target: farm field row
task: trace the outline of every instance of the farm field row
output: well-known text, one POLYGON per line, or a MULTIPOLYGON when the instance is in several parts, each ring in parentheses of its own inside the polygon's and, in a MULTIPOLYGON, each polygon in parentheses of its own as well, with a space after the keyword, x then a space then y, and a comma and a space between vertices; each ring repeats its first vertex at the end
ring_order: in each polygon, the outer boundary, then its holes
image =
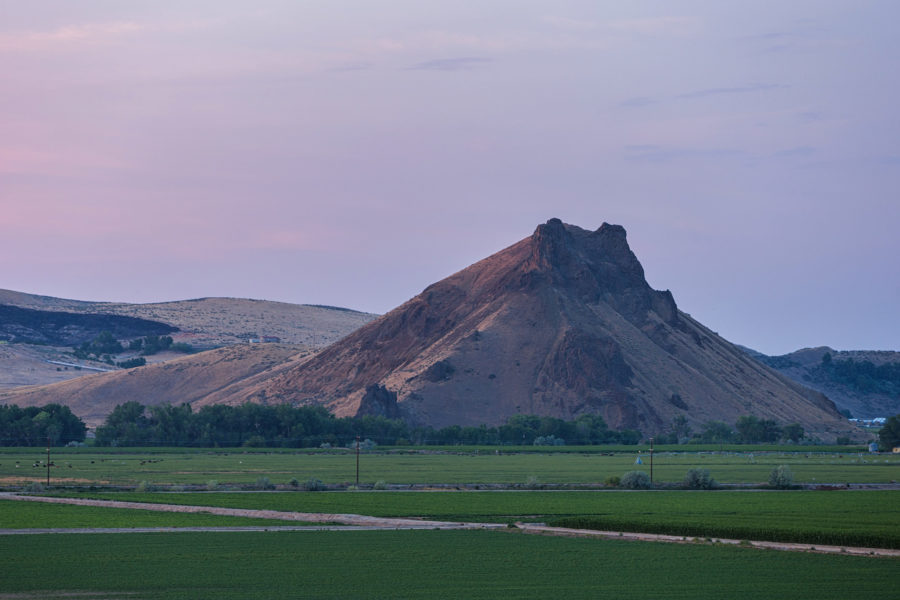
MULTIPOLYGON (((70 528, 123 528, 146 527, 220 527, 243 526, 265 526, 274 524, 271 520, 203 514, 183 513, 165 513, 152 511, 102 507, 81 506, 7 500, 0 500, 0 529, 70 528)), ((291 525, 303 525, 298 522, 292 522, 291 525)))
MULTIPOLYGON (((115 453, 53 451, 50 477, 52 485, 136 485, 140 482, 161 485, 205 485, 211 480, 222 484, 251 485, 261 477, 267 477, 275 484, 287 484, 291 479, 306 480, 313 477, 333 485, 351 484, 356 481, 356 456, 351 453, 270 453, 185 450, 178 452, 155 453, 141 449, 120 450, 115 453)), ((551 453, 488 454, 484 453, 366 453, 360 456, 360 483, 367 484, 382 481, 392 484, 535 484, 597 483, 632 470, 650 471, 649 456, 636 450, 632 453, 599 454, 551 453)), ((774 466, 784 464, 790 466, 796 483, 885 483, 900 480, 900 456, 803 452, 686 453, 656 452, 653 458, 653 479, 659 483, 679 483, 690 468, 706 468, 720 484, 764 484, 774 466)), ((13 486, 46 480, 45 453, 36 447, 27 451, 0 449, 0 485, 13 486)))
POLYGON ((896 598, 897 559, 774 552, 744 548, 702 545, 671 545, 610 540, 556 538, 501 531, 348 531, 344 532, 192 533, 26 536, 0 537, 4 566, 0 581, 3 592, 23 599, 62 594, 91 598, 130 595, 142 598, 345 598, 350 597, 415 598, 592 598, 749 599, 782 597, 823 600, 862 597, 872 600, 896 598))
MULTIPOLYGON (((760 491, 665 491, 643 492, 613 491, 354 492, 118 493, 70 494, 80 497, 141 502, 261 509, 295 512, 348 513, 384 517, 421 517, 430 519, 481 522, 546 521, 553 523, 565 518, 591 519, 611 530, 827 544, 900 548, 900 492, 879 490, 821 492, 805 491, 764 492, 760 491)), ((583 523, 565 526, 583 527, 583 523)))

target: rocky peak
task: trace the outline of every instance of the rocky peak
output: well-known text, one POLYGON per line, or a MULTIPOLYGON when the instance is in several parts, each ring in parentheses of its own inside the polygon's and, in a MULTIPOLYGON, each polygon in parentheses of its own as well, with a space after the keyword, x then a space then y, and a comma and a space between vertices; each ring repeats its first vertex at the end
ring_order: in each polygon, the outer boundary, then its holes
POLYGON ((538 226, 530 239, 531 252, 524 269, 529 276, 524 282, 529 288, 541 283, 549 283, 558 288, 571 291, 581 300, 588 303, 607 302, 634 323, 642 323, 646 320, 648 311, 654 310, 664 321, 673 322, 677 319, 677 308, 670 293, 654 291, 645 280, 642 266, 628 245, 626 231, 623 226, 604 223, 595 231, 589 231, 576 226, 565 224, 556 217, 538 226))

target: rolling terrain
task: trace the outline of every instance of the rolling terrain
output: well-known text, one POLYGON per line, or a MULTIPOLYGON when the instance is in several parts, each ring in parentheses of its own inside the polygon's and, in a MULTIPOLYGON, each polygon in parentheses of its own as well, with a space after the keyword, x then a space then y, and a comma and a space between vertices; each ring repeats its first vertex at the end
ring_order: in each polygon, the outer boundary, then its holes
POLYGON ((900 413, 900 352, 886 351, 839 351, 826 347, 804 348, 781 356, 768 356, 746 348, 747 353, 793 380, 828 396, 841 411, 847 411, 854 417, 864 419, 889 416, 900 413))
MULTIPOLYGON (((249 299, 213 298, 144 304, 79 301, 0 290, 0 390, 55 383, 81 377, 87 374, 115 370, 114 366, 96 360, 78 359, 71 355, 72 347, 92 339, 104 330, 111 331, 117 339, 126 340, 148 335, 170 335, 175 342, 188 344, 199 350, 245 343, 250 339, 274 338, 283 343, 298 345, 297 351, 310 348, 321 348, 346 335, 377 316, 342 308, 293 304, 249 299)), ((176 359, 184 355, 173 352, 161 352, 145 358, 151 364, 176 359)), ((137 352, 126 351, 114 357, 119 361, 137 356, 137 352)))
POLYGON ((529 413, 570 419, 586 413, 600 413, 613 428, 636 428, 647 434, 665 431, 675 417, 683 414, 693 426, 715 419, 730 423, 743 414, 802 424, 806 430, 828 438, 854 431, 825 396, 799 385, 753 359, 678 309, 671 293, 651 290, 620 226, 606 224, 592 232, 552 219, 536 229, 533 235, 425 289, 421 294, 305 361, 246 388, 246 397, 271 401, 324 404, 337 415, 378 414, 436 426, 498 424, 514 414, 529 413))

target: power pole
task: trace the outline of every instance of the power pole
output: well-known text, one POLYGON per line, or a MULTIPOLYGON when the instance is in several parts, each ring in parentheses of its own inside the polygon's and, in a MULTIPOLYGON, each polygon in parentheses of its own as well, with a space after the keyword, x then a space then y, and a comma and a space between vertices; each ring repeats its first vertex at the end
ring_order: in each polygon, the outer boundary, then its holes
POLYGON ((360 437, 358 434, 356 437, 356 485, 358 489, 359 483, 359 468, 360 446, 360 437))
POLYGON ((650 457, 650 476, 651 486, 653 483, 653 437, 651 437, 650 440, 650 451, 649 449, 650 457))
POLYGON ((48 434, 47 441, 47 461, 46 459, 47 469, 46 484, 48 488, 50 485, 50 437, 48 434))

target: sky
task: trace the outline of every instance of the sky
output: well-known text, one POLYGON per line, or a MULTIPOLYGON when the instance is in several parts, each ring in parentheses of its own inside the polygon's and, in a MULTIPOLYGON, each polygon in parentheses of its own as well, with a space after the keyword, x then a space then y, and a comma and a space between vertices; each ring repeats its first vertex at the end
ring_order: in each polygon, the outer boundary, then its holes
POLYGON ((900 4, 892 0, 693 1, 485 0, 481 2, 333 0, 237 1, 0 0, 0 288, 73 299, 142 302, 225 296, 332 305, 385 313, 431 284, 525 237, 552 216, 590 230, 606 222, 623 225, 652 287, 671 290, 680 308, 730 341, 774 355, 805 347, 900 350, 900 68, 900 4))

